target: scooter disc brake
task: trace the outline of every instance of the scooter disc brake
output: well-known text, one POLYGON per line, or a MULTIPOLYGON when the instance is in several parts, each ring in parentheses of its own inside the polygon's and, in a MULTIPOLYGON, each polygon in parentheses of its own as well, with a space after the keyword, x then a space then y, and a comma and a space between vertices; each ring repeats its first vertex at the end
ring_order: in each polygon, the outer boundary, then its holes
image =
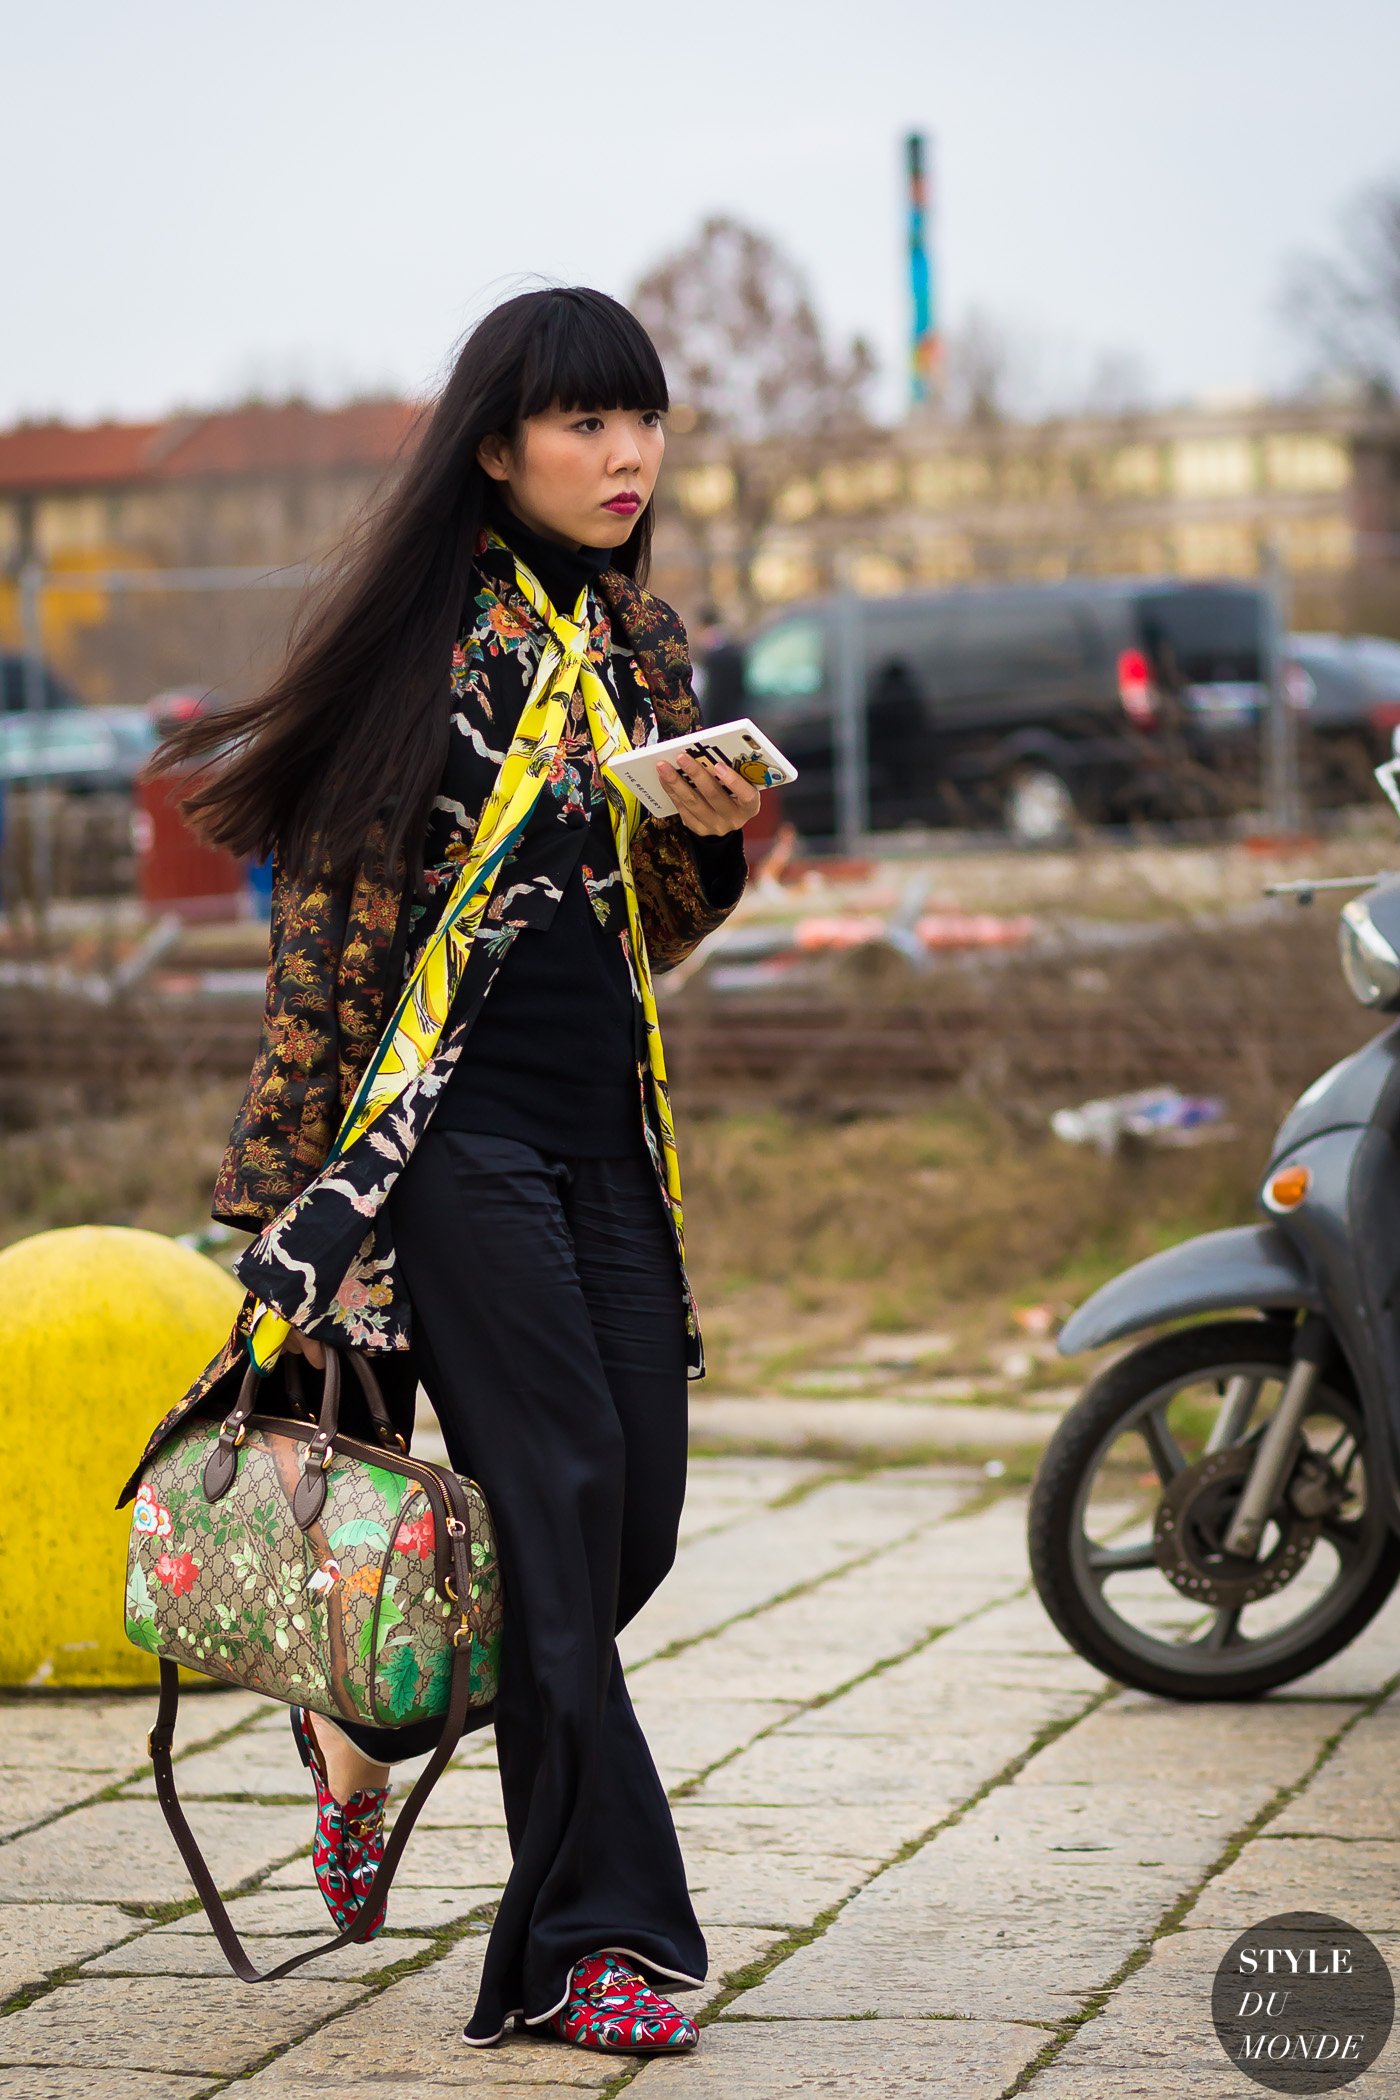
POLYGON ((1256 1455, 1257 1444, 1223 1448, 1182 1469, 1164 1491, 1154 1522, 1154 1553, 1159 1569, 1182 1594, 1214 1608, 1237 1608, 1282 1590, 1296 1575, 1310 1556, 1321 1524, 1318 1516, 1303 1516, 1286 1501, 1270 1515, 1276 1539, 1267 1554, 1254 1559, 1225 1552, 1222 1544, 1256 1455))

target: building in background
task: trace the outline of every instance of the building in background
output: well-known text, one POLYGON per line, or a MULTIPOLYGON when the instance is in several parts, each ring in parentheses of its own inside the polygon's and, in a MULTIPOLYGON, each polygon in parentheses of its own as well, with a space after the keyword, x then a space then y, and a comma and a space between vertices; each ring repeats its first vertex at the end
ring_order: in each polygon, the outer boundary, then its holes
POLYGON ((173 418, 161 424, 25 425, 0 433, 0 647, 19 645, 18 570, 36 562, 52 585, 42 596, 45 653, 94 701, 140 702, 158 689, 183 685, 245 687, 262 674, 282 644, 301 580, 282 590, 219 590, 131 595, 81 588, 83 578, 113 571, 300 565, 327 554, 390 471, 417 413, 412 404, 381 398, 326 410, 295 402, 173 418))
POLYGON ((838 455, 785 474, 780 457, 768 462, 774 492, 760 530, 746 532, 735 497, 736 466, 721 449, 679 466, 671 485, 686 524, 692 589, 724 607, 746 598, 751 610, 839 587, 844 581, 865 595, 993 580, 1055 580, 1076 574, 1257 575, 1273 542, 1290 576, 1299 606, 1326 625, 1400 627, 1400 410, 1358 402, 1250 405, 1038 422, 954 423, 929 414, 843 444, 838 455))
MULTIPOLYGON (((1265 404, 1038 422, 952 422, 931 410, 892 430, 870 429, 793 447, 730 447, 687 428, 683 407, 676 411, 653 569, 653 584, 693 622, 716 615, 732 629, 787 601, 847 584, 868 595, 975 581, 1118 573, 1253 576, 1273 542, 1291 578, 1298 624, 1400 632, 1400 410, 1359 400, 1265 404)), ((90 700, 139 701, 165 686, 245 689, 266 675, 284 641, 299 588, 117 595, 81 581, 113 569, 297 565, 326 555, 393 467, 414 423, 412 404, 374 399, 328 411, 293 402, 136 425, 32 425, 0 433, 0 647, 18 642, 18 567, 28 560, 44 571, 44 649, 90 700)))

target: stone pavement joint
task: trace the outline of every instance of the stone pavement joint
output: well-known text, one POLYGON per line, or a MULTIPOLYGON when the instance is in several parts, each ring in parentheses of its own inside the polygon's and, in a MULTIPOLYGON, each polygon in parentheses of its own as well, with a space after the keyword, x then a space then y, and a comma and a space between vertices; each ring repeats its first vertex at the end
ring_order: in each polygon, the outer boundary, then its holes
MULTIPOLYGON (((94 1776, 105 1768, 92 1762, 97 1745, 79 1745, 80 1763, 69 1765, 51 1757, 48 1736, 65 1708, 77 1705, 71 1697, 55 1704, 38 1731, 33 1726, 43 1699, 20 1701, 0 1695, 6 1740, 0 1751, 0 1842, 32 1834, 81 1807, 118 1798, 126 1786, 142 1778, 148 1762, 144 1755, 145 1719, 138 1735, 142 1765, 108 1766, 101 1785, 83 1784, 85 1773, 94 1776), (5 1815, 16 1797, 27 1789, 42 1806, 32 1817, 5 1815), (41 1760, 37 1769, 28 1763, 28 1757, 41 1760)), ((250 1694, 200 1689, 182 1699, 179 1743, 174 1760, 177 1764, 194 1755, 224 1747, 253 1726, 264 1703, 250 1694), (210 1697, 228 1699, 229 1705, 216 1716, 198 1711, 210 1697), (211 1734, 210 1721, 218 1722, 211 1734)), ((131 1697, 104 1700, 110 1718, 145 1715, 145 1704, 131 1697)))
MULTIPOLYGON (((1274 1820, 1304 1796, 1326 1770, 1341 1745, 1368 1714, 1376 1712, 1396 1691, 1400 1676, 1396 1676, 1320 1745, 1309 1771, 1277 1789, 1269 1801, 1232 1836, 1194 1886, 1182 1892, 1144 1942, 1132 1951, 1117 1970, 1008 2088, 1005 2100, 1027 2093, 1051 2096, 1051 2100, 1069 2100, 1071 2086, 1039 2076, 1059 2063, 1074 2042, 1111 2005, 1133 2003, 1131 1995, 1120 1999, 1118 1993, 1152 1963, 1162 1946, 1183 1931, 1193 1912, 1200 1912, 1202 1898, 1274 1820)), ((1272 1902, 1259 1900, 1236 1908, 1202 1977, 1196 2008, 1198 2019, 1209 2010, 1210 1991, 1218 1961, 1240 1930, 1261 1917, 1286 1909, 1330 1907, 1313 1896, 1301 1893, 1296 1880, 1272 1902)), ((1181 2067, 1187 2074, 1182 2093, 1196 2090, 1190 2072, 1218 2071, 1225 2058, 1217 2051, 1199 2050, 1181 2067)), ((1160 2086, 1151 2100, 1170 2100, 1167 2086, 1160 2086)), ((1101 2100, 1110 2100, 1106 2086, 1094 2087, 1101 2100)), ((1359 2084, 1347 2090, 1360 2093, 1359 2084)))
MULTIPOLYGON (((0 1839, 0 1993, 18 1993, 0 2024, 0 2100, 330 2100, 437 2100, 478 2090, 500 2100, 621 2093, 678 2075, 717 2100, 781 2100, 846 2085, 858 2099, 1182 2100, 1231 2076, 1209 2021, 1209 1978, 1237 1930, 1273 1908, 1328 1908, 1400 1948, 1400 1694, 1400 1605, 1393 1604, 1345 1655, 1282 1695, 1250 1705, 1176 1706, 1112 1687, 1062 1645, 1027 1585, 1024 1496, 940 1465, 823 1466, 806 1457, 693 1458, 677 1570, 622 1638, 630 1683, 670 1795, 711 1960, 705 1986, 676 1994, 703 2032, 685 2067, 571 2050, 532 2034, 477 2052, 459 2041, 509 1857, 489 1729, 467 1739, 391 1899, 391 1932, 281 1986, 245 1988, 227 1973, 162 1824, 139 1753, 149 1702, 108 1698, 5 1701, 12 1819, 40 1817, 0 1839)), ((267 1958, 328 1927, 309 1876, 310 1806, 282 1712, 237 1692, 186 1700, 179 1745, 199 1829, 242 1926, 267 1958)), ((1360 2080, 1356 2100, 1390 2089, 1360 2080)))

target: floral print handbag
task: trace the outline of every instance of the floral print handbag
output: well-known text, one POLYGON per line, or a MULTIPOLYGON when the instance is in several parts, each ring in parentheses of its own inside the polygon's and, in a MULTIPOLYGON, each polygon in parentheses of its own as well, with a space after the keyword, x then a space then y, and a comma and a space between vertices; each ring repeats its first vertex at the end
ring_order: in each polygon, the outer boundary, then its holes
POLYGON ((495 1536, 480 1486, 443 1466, 408 1456, 369 1364, 350 1354, 379 1442, 366 1443, 338 1431, 343 1352, 329 1347, 319 1420, 255 1412, 259 1376, 250 1365, 234 1407, 222 1424, 194 1415, 151 1457, 135 1497, 129 1548, 124 1620, 129 1639, 160 1659, 160 1705, 149 1743, 161 1805, 227 1958, 245 1981, 267 1981, 365 1933, 387 1889, 413 1823, 474 1709, 490 1707, 498 1688, 503 1599, 495 1536), (259 1976, 238 1940, 176 1797, 171 1759, 180 1665, 337 1719, 390 1728, 442 1716, 441 1741, 396 1821, 374 1888, 348 1930, 259 1976))

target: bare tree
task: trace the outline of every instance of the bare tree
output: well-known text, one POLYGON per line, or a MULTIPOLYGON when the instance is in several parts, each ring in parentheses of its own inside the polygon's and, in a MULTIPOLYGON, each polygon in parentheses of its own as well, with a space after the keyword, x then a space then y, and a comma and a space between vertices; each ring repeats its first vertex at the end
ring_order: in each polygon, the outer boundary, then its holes
POLYGON ((661 350, 675 395, 693 407, 705 428, 744 442, 828 433, 865 422, 862 393, 874 367, 870 350, 857 338, 842 355, 828 349, 801 271, 770 239, 730 218, 706 219, 694 240, 662 260, 636 287, 631 304, 661 350))
POLYGON ((944 345, 942 382, 938 402, 939 413, 949 420, 987 429, 1018 415, 1024 407, 1026 350, 1004 323, 982 308, 972 308, 962 326, 949 333, 944 345))
POLYGON ((944 349, 944 373, 938 412, 947 420, 986 429, 1009 422, 1024 423, 1048 417, 1132 415, 1143 408, 1151 391, 1145 369, 1135 353, 1120 349, 1086 351, 1082 344, 1024 330, 982 307, 973 307, 960 327, 950 332, 944 349))
POLYGON ((662 259, 635 287, 630 303, 655 340, 666 367, 673 397, 695 418, 685 453, 717 470, 724 501, 682 504, 682 514, 699 555, 712 599, 716 561, 725 553, 733 564, 745 613, 754 610, 753 565, 783 489, 870 426, 863 397, 875 366, 872 352, 859 336, 841 350, 828 346, 800 268, 767 236, 728 217, 707 218, 692 241, 662 259))
POLYGON ((1357 375, 1388 395, 1400 389, 1400 175, 1362 190, 1344 209, 1340 223, 1340 252, 1334 255, 1303 255, 1294 260, 1287 273, 1278 304, 1284 317, 1309 342, 1321 365, 1357 375))

